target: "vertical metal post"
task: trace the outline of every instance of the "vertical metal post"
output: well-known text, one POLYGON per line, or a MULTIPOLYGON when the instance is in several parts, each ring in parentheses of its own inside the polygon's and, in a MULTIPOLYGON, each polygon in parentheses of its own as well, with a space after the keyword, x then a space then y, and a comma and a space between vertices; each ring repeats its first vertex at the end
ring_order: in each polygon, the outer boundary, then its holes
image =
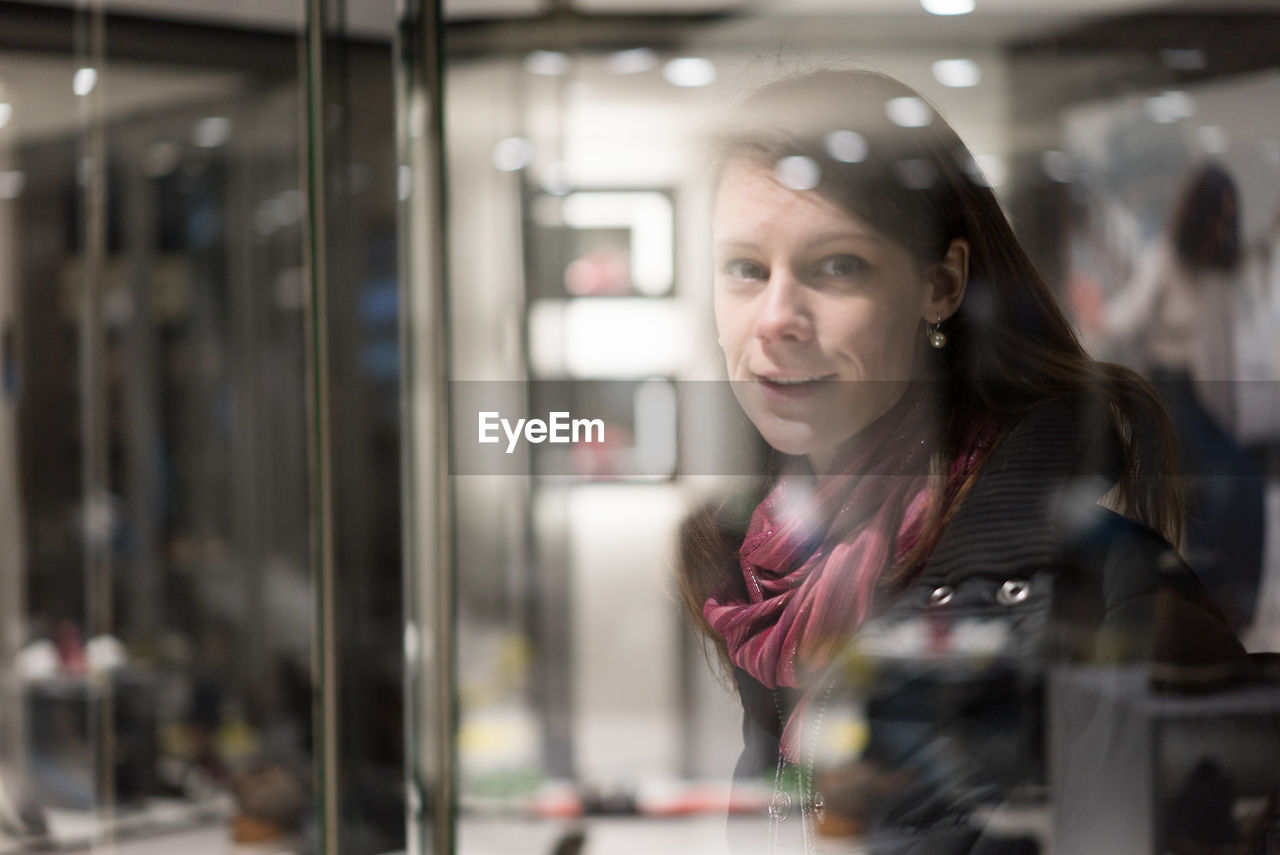
MULTIPOLYGON (((113 587, 110 545, 115 516, 109 478, 109 423, 107 410, 106 343, 102 309, 107 245, 106 147, 102 92, 105 85, 104 12, 100 2, 90 2, 75 12, 76 57, 81 69, 92 69, 91 78, 78 92, 82 135, 77 177, 81 183, 82 216, 80 226, 82 262, 79 310, 79 372, 82 500, 80 526, 83 549, 85 580, 84 642, 112 630, 113 587)), ((95 842, 108 846, 114 838, 115 782, 114 701, 110 672, 90 669, 87 678, 88 740, 91 747, 97 813, 101 821, 95 842)))
POLYGON ((325 82, 325 41, 328 35, 325 0, 308 0, 304 46, 305 146, 303 185, 307 188, 307 222, 305 254, 310 294, 307 303, 307 394, 309 426, 311 544, 316 614, 313 639, 313 743, 319 822, 319 851, 325 855, 339 855, 338 745, 338 695, 334 603, 333 489, 332 476, 328 297, 325 188, 328 174, 325 153, 327 122, 325 82))
POLYGON ((133 314, 122 345, 127 368, 122 382, 126 416, 123 444, 125 449, 124 508, 133 537, 132 559, 124 569, 124 586, 130 594, 122 604, 122 623, 133 638, 156 638, 163 614, 160 539, 162 474, 155 450, 162 447, 159 425, 156 361, 157 327, 153 308, 151 273, 155 266, 154 235, 156 189, 139 164, 127 164, 120 179, 123 199, 122 216, 128 262, 127 285, 133 305, 133 314))
MULTIPOLYGON (((27 629, 25 533, 26 523, 20 489, 20 466, 17 441, 17 416, 20 396, 18 355, 20 351, 18 321, 18 289, 16 255, 15 201, 0 201, 0 258, 6 261, 0 264, 0 663, 0 726, 0 764, 10 770, 11 780, 26 783, 26 721, 19 679, 13 664, 26 639, 27 629)), ((11 141, 0 138, 0 174, 11 169, 11 141)))
POLYGON ((447 202, 443 146, 443 29, 441 0, 401 0, 395 41, 399 162, 402 427, 406 671, 405 708, 409 818, 407 836, 410 855, 452 855, 456 848, 455 656, 452 504, 449 483, 448 311, 445 214, 447 202))

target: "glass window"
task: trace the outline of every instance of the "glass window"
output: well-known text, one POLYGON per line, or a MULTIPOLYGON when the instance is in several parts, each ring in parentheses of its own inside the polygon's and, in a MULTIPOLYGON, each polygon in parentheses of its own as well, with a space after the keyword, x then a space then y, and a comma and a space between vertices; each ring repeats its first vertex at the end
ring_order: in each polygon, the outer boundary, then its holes
MULTIPOLYGON (((451 559, 432 577, 455 596, 456 681, 426 670, 422 695, 456 690, 456 709, 411 718, 410 731, 427 742, 453 727, 459 852, 770 851, 794 831, 805 852, 874 843, 887 795, 931 775, 966 807, 950 812, 958 837, 984 826, 1015 851, 1107 847, 1089 835, 1130 841, 1135 852, 1200 840, 1215 826, 1234 839, 1265 833, 1276 752, 1274 689, 1190 699, 1159 694, 1100 653, 1094 670, 1038 666, 1027 680, 985 669, 1015 634, 982 614, 963 624, 839 625, 876 681, 845 683, 824 700, 778 690, 748 668, 741 635, 727 642, 748 684, 718 667, 716 622, 697 632, 708 596, 681 601, 690 574, 750 584, 740 547, 796 462, 815 478, 830 450, 771 432, 733 384, 771 382, 770 395, 800 397, 804 380, 845 380, 844 370, 771 345, 761 325, 775 309, 783 343, 827 328, 835 354, 852 361, 912 350, 875 336, 902 320, 890 312, 855 336, 861 317, 814 282, 885 266, 849 251, 814 257, 806 217, 865 226, 926 267, 954 257, 926 246, 933 220, 963 219, 965 205, 892 219, 851 175, 885 157, 875 146, 947 123, 959 137, 953 163, 902 147, 885 173, 914 193, 954 180, 1002 206, 1027 277, 1042 279, 1041 307, 1018 314, 991 262, 996 222, 945 234, 964 237, 968 292, 944 314, 909 318, 906 339, 924 348, 969 347, 992 316, 1014 328, 1054 301, 1055 344, 1084 367, 1104 358, 1134 369, 1131 388, 1160 402, 1185 451, 1132 490, 1185 489, 1190 516, 1181 537, 1166 527, 1231 637, 1257 652, 1276 648, 1273 464, 1274 251, 1279 172, 1273 5, 978 3, 583 3, 468 18, 457 6, 445 23, 443 129, 447 318, 412 335, 444 335, 450 449, 436 473, 447 486, 451 559), (1203 287, 1166 250, 1206 162, 1228 201, 1216 228, 1224 255, 1203 287), (820 71, 876 70, 906 85, 857 127, 830 89, 807 92, 795 79, 820 71), (810 766, 772 744, 765 762, 749 756, 760 718, 790 721, 798 702, 820 710, 810 766), (787 80, 763 106, 749 177, 738 176, 723 139, 751 92, 787 80), (884 767, 903 720, 971 711, 974 726, 913 742, 920 754, 884 767), (1107 788, 1071 752, 1095 759, 1116 727, 1134 735, 1107 788), (1175 816, 1203 787, 1229 794, 1230 808, 1175 816), (962 763, 1013 775, 988 792, 965 787, 962 763), (750 300, 764 301, 741 345, 733 328, 750 300), (747 235, 740 256, 720 257, 723 230, 747 235), (919 694, 881 694, 893 679, 923 681, 919 694), (1079 704, 1103 711, 1088 722, 1071 718, 1079 704)), ((990 579, 993 615, 1048 594, 1030 566, 990 579)), ((977 462, 1016 424, 1014 398, 981 411, 977 462)), ((906 595, 885 581, 866 596, 869 609, 901 608, 906 595)), ((789 558, 848 546, 821 526, 789 558)), ((925 592, 940 607, 976 595, 941 583, 925 592)), ((1075 505, 1085 517, 1124 502, 1101 491, 1075 505)), ((1074 482, 1107 467, 1102 457, 1070 460, 1074 482)), ((1032 377, 1031 344, 1000 370, 1032 377)), ((1123 437, 1128 454, 1159 445, 1151 434, 1123 437)), ((1156 510, 1130 507, 1127 515, 1161 528, 1156 510)), ((915 429, 942 431, 949 422, 933 411, 915 429)), ((985 544, 997 565, 1021 547, 985 544)), ((1104 411, 1087 414, 1088 431, 1110 422, 1104 411)), ((1037 495, 1077 496, 1037 481, 1037 495)), ((430 282, 409 265, 410 289, 430 282)), ((439 492, 430 478, 409 489, 439 492)), ((409 441, 431 455, 434 440, 409 441)))

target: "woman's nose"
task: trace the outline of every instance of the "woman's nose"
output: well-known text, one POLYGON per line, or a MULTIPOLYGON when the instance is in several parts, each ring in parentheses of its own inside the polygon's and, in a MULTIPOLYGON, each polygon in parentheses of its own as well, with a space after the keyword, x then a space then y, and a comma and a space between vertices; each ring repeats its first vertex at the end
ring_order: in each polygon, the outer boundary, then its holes
POLYGON ((766 286, 756 325, 756 336, 764 341, 790 340, 803 341, 811 337, 813 328, 811 315, 803 285, 788 273, 775 271, 766 286))

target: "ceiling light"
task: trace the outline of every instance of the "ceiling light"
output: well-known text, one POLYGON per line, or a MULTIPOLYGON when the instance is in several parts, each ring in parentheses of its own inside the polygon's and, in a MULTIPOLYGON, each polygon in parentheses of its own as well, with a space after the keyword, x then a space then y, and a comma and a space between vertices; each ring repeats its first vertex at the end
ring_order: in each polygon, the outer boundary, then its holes
POLYGON ((846 163, 860 163, 866 159, 868 152, 868 148, 865 138, 855 131, 847 130, 838 130, 830 133, 826 136, 824 141, 827 152, 833 159, 846 163))
POLYGON ((229 140, 232 128, 231 121, 225 117, 205 117, 196 122, 192 132, 192 142, 199 148, 214 148, 222 146, 229 140))
POLYGON ((912 96, 891 98, 885 105, 886 113, 891 121, 898 126, 909 128, 924 127, 932 122, 932 110, 922 99, 912 96))
POLYGON ((658 56, 654 51, 648 48, 636 48, 616 52, 608 57, 607 66, 612 73, 622 75, 640 73, 654 68, 658 62, 658 56))
POLYGON ((514 172, 526 168, 533 160, 533 148, 530 142, 522 137, 509 137, 498 142, 494 147, 492 153, 492 162, 495 168, 504 172, 514 172))
POLYGON ((976 86, 981 80, 982 74, 979 65, 971 59, 958 58, 940 60, 932 63, 932 73, 936 80, 942 85, 953 88, 966 88, 976 86))
POLYGON ((801 155, 782 157, 774 166, 774 176, 778 183, 792 190, 799 191, 812 189, 818 185, 821 175, 820 169, 814 159, 801 155))
POLYGON ((967 14, 973 12, 975 8, 975 0, 921 0, 921 4, 925 11, 935 15, 950 16, 967 14))
POLYGON ((663 73, 666 80, 674 85, 682 87, 698 87, 710 85, 716 80, 717 74, 714 64, 707 59, 694 57, 672 59, 664 66, 663 73))
POLYGON ((571 65, 570 57, 561 51, 535 50, 525 56, 524 67, 528 72, 544 76, 563 76, 569 72, 571 65))
POLYGON ((97 70, 91 67, 84 67, 77 70, 73 78, 73 91, 78 96, 87 96, 95 87, 97 80, 97 70))
POLYGON ((1179 91, 1167 91, 1159 95, 1148 98, 1145 103, 1145 111, 1151 120, 1160 124, 1169 124, 1194 115, 1194 103, 1187 93, 1179 91))

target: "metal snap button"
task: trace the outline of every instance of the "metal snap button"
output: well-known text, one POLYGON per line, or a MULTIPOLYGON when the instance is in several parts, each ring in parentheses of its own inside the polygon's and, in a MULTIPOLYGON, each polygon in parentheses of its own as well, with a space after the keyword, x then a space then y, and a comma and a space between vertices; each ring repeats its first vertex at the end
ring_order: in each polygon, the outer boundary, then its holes
POLYGON ((813 798, 812 806, 813 812, 818 822, 822 822, 825 817, 825 799, 821 793, 816 793, 813 798))
POLYGON ((777 792, 774 795, 769 806, 768 811, 770 817, 773 821, 778 822, 784 821, 790 814, 792 806, 792 800, 789 794, 782 792, 777 792))
POLYGON ((929 605, 934 606, 943 606, 950 602, 953 598, 955 593, 953 588, 949 586, 940 586, 932 591, 929 596, 929 605))
POLYGON ((1005 581, 997 592, 996 599, 1002 606, 1013 606, 1023 602, 1029 597, 1029 581, 1012 579, 1005 581))

